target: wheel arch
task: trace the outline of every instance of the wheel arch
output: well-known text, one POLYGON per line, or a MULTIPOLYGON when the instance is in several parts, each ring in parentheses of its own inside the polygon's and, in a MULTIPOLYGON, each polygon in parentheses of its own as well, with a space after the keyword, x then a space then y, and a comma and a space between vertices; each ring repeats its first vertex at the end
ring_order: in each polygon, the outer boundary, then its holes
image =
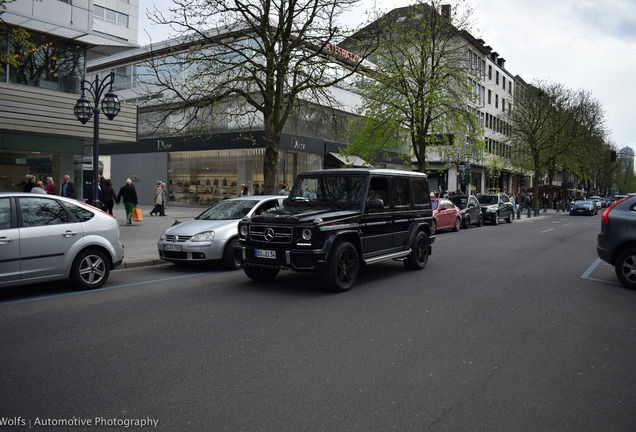
POLYGON ((612 263, 610 264, 615 265, 617 259, 625 250, 632 249, 636 249, 636 240, 631 240, 633 241, 629 241, 622 243, 614 249, 611 257, 612 263))

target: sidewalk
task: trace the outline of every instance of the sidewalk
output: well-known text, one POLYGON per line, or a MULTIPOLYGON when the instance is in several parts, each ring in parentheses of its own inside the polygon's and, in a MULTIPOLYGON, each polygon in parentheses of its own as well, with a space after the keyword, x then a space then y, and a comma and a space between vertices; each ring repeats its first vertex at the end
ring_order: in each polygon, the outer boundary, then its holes
MULTIPOLYGON (((197 216, 208 207, 184 207, 170 206, 166 208, 166 217, 150 216, 149 212, 153 209, 153 205, 139 205, 143 215, 143 221, 135 222, 131 225, 126 224, 125 211, 123 205, 115 206, 112 212, 119 223, 120 231, 120 239, 125 248, 125 255, 123 264, 117 269, 124 269, 169 263, 160 259, 157 248, 157 242, 161 234, 177 220, 184 222, 197 216)), ((544 213, 542 209, 538 217, 527 218, 527 212, 522 212, 520 220, 516 219, 512 222, 539 220, 548 215, 557 215, 556 211, 551 209, 544 213)), ((559 215, 566 215, 560 211, 559 215)))
POLYGON ((113 213, 119 224, 121 241, 124 245, 124 262, 116 269, 125 269, 160 264, 169 263, 160 259, 157 248, 157 242, 161 234, 177 220, 182 222, 192 219, 204 211, 208 207, 182 207, 170 206, 166 208, 166 217, 150 216, 150 212, 154 206, 150 205, 139 205, 143 215, 143 221, 137 222, 133 221, 132 225, 127 225, 124 205, 114 205, 113 213))

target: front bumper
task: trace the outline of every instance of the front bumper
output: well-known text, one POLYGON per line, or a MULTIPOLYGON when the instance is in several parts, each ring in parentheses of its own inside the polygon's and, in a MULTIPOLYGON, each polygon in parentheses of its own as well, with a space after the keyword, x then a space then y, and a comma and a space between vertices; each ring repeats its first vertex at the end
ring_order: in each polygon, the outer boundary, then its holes
POLYGON ((157 244, 158 252, 160 259, 173 262, 174 261, 194 262, 201 261, 214 261, 222 259, 225 242, 216 239, 210 242, 193 243, 191 242, 175 242, 159 241, 157 244))
POLYGON ((275 247, 268 245, 261 247, 256 247, 237 243, 234 247, 234 251, 235 259, 241 262, 245 265, 256 265, 272 267, 281 267, 301 271, 321 271, 326 265, 326 249, 306 249, 275 247))

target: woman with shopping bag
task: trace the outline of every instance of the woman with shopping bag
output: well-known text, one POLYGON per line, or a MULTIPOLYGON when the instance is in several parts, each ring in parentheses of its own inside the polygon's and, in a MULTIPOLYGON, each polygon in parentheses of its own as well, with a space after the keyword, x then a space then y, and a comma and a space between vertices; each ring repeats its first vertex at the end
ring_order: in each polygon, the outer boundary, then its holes
MULTIPOLYGON (((128 225, 132 224, 133 211, 138 203, 137 197, 136 190, 129 177, 126 181, 126 185, 121 188, 117 196, 116 202, 118 206, 122 201, 125 207, 127 222, 128 225)), ((141 214, 140 208, 135 210, 139 210, 139 214, 141 214)))

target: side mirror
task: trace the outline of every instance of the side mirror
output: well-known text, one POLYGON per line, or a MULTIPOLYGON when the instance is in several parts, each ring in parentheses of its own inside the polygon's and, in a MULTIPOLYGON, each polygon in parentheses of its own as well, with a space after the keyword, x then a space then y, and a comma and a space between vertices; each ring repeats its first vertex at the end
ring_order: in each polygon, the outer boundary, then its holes
POLYGON ((440 211, 443 211, 448 209, 444 206, 443 205, 440 209, 440 211))
POLYGON ((367 200, 367 204, 366 204, 368 208, 382 208, 384 207, 384 203, 382 199, 376 198, 372 198, 367 200))

